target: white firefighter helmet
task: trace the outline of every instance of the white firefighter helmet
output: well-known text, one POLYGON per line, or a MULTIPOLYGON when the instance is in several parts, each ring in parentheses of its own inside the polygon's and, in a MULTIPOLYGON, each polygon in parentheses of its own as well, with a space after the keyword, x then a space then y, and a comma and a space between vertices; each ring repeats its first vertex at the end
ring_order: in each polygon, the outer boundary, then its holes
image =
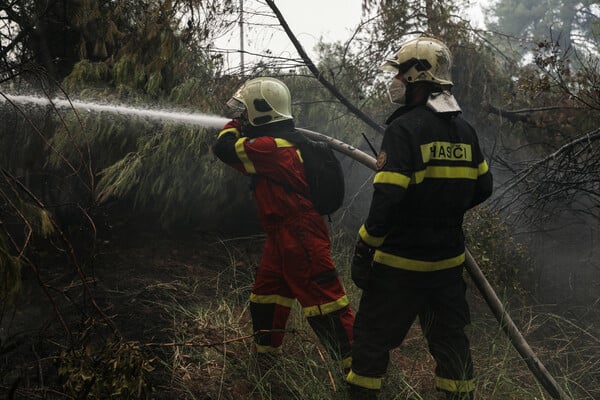
POLYGON ((382 70, 402 74, 408 83, 412 83, 422 81, 436 83, 443 87, 452 86, 451 73, 452 59, 451 54, 447 46, 437 39, 430 37, 423 36, 418 38, 407 41, 401 47, 392 57, 384 62, 381 67, 382 70))
POLYGON ((281 121, 293 119, 291 111, 291 95, 289 89, 284 83, 277 79, 268 77, 261 77, 249 80, 241 86, 227 103, 229 107, 240 114, 247 109, 249 123, 254 126, 264 125, 281 121))

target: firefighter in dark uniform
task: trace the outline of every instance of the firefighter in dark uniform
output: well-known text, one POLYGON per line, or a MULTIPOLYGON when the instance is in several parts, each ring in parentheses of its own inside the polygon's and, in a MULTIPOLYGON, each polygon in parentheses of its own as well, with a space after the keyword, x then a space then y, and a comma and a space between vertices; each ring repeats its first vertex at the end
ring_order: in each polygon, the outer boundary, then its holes
POLYGON ((256 351, 260 354, 280 353, 287 320, 292 306, 297 299, 300 304, 304 315, 317 336, 345 371, 350 367, 354 316, 330 254, 330 239, 327 225, 308 197, 309 189, 304 170, 301 153, 293 143, 277 136, 281 133, 293 133, 295 128, 291 110, 291 97, 287 86, 277 79, 263 77, 250 80, 241 86, 227 104, 237 116, 222 129, 213 150, 215 155, 224 162, 244 174, 252 177, 252 185, 260 222, 267 235, 262 257, 257 270, 250 298, 250 309, 254 332, 265 331, 255 336, 256 351))
POLYGON ((355 323, 352 368, 346 379, 350 385, 351 399, 376 399, 389 361, 389 351, 401 344, 414 321, 418 318, 430 352, 436 362, 435 387, 452 400, 472 399, 474 391, 473 369, 469 344, 463 328, 471 322, 465 295, 465 283, 462 277, 465 249, 462 225, 465 212, 488 198, 492 192, 492 177, 482 153, 475 130, 460 115, 460 108, 451 92, 451 54, 443 43, 431 37, 420 37, 404 43, 392 59, 386 61, 381 68, 396 73, 388 89, 392 102, 403 105, 389 117, 377 162, 377 171, 374 177, 374 191, 368 217, 360 229, 352 265, 352 280, 363 290, 355 323))

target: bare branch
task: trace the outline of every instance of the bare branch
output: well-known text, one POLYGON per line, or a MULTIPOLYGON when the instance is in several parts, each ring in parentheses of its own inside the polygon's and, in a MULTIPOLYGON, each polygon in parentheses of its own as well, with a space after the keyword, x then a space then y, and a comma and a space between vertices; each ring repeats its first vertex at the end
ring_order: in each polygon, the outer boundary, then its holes
POLYGON ((543 211, 552 212, 552 207, 572 204, 576 201, 583 201, 584 207, 590 215, 600 219, 600 209, 596 210, 591 204, 596 204, 600 196, 600 153, 595 146, 600 140, 600 127, 562 146, 542 159, 530 163, 523 169, 516 172, 514 177, 510 180, 494 202, 499 203, 505 201, 499 210, 514 209, 513 215, 517 215, 521 218, 531 214, 531 218, 535 217, 536 212, 543 211))
POLYGON ((320 83, 325 87, 345 106, 355 115, 373 129, 379 133, 383 134, 384 128, 356 107, 341 94, 334 85, 329 82, 318 69, 307 54, 300 43, 295 36, 279 10, 276 6, 273 0, 265 0, 277 17, 281 25, 292 42, 301 57, 304 61, 306 65, 320 83))

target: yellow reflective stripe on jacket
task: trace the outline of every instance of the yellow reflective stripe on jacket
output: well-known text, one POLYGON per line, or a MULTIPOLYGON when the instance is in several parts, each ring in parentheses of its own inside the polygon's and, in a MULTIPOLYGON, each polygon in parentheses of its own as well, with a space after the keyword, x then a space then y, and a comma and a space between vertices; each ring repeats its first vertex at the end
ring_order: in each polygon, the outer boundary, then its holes
POLYGON ((218 139, 225 134, 229 133, 233 133, 236 137, 240 137, 240 133, 238 129, 236 128, 228 128, 223 130, 218 134, 217 139, 218 139))
POLYGON ((366 229, 365 225, 364 224, 360 227, 359 232, 359 236, 364 242, 370 246, 374 247, 378 247, 382 244, 385 239, 385 235, 384 237, 378 237, 370 235, 366 229))
MULTIPOLYGON (((295 144, 281 138, 274 138, 275 140, 276 145, 278 148, 293 147, 295 146, 295 144)), ((304 162, 301 153, 299 149, 297 149, 296 152, 299 158, 302 163, 304 162)))
POLYGON ((246 153, 245 149, 244 144, 248 139, 247 137, 243 137, 236 141, 235 146, 235 150, 246 171, 251 174, 255 174, 256 172, 254 165, 246 153))
MULTIPOLYGON (((248 156, 245 150, 244 144, 248 138, 246 137, 242 137, 236 141, 235 146, 235 150, 247 173, 252 174, 256 174, 256 169, 253 163, 248 156)), ((284 139, 278 138, 274 138, 277 148, 292 147, 296 145, 284 139)), ((220 135, 227 131, 233 131, 237 132, 236 128, 231 128, 226 130, 222 131, 220 135)), ((303 162, 299 149, 297 153, 301 161, 303 162)))
POLYGON ((456 179, 467 179, 476 180, 479 174, 478 168, 471 167, 429 166, 424 170, 414 172, 414 179, 410 182, 417 184, 422 183, 425 178, 433 178, 456 179))
POLYGON ((488 172, 489 168, 487 163, 485 160, 479 164, 478 169, 478 173, 479 175, 483 175, 488 172))
POLYGON ((334 312, 343 308, 349 305, 349 300, 345 295, 340 298, 332 302, 327 303, 319 305, 304 307, 303 312, 306 317, 311 317, 315 316, 324 315, 334 312))
POLYGON ((472 392, 475 388, 474 379, 466 380, 453 380, 436 376, 435 381, 436 388, 451 392, 457 393, 472 392))
POLYGON ((465 260, 465 254, 464 252, 458 256, 446 259, 435 261, 428 261, 405 258, 403 257, 383 252, 376 250, 374 256, 374 261, 387 266, 408 270, 420 272, 431 272, 455 267, 461 265, 465 260))
POLYGON ((390 184, 400 186, 406 189, 410 183, 411 179, 410 177, 400 173, 396 172, 384 171, 380 171, 375 174, 373 184, 390 184))
POLYGON ((284 139, 280 138, 274 138, 276 145, 278 148, 281 147, 291 147, 295 146, 294 144, 284 139))
POLYGON ((279 295, 259 295, 251 293, 250 297, 250 301, 255 303, 264 304, 277 304, 286 307, 290 308, 293 306, 295 299, 291 298, 284 297, 279 295))
POLYGON ((351 384, 357 386, 364 388, 376 390, 380 390, 382 385, 382 378, 365 377, 357 374, 351 370, 346 378, 346 381, 351 384))

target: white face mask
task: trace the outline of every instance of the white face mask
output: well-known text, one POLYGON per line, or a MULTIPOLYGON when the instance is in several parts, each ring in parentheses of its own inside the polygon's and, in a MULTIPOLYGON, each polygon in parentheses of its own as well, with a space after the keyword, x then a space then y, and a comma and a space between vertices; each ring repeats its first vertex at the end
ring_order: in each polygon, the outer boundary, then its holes
POLYGON ((401 105, 405 105, 406 101, 406 85, 399 79, 393 78, 390 83, 388 87, 388 94, 391 102, 395 104, 401 105))

